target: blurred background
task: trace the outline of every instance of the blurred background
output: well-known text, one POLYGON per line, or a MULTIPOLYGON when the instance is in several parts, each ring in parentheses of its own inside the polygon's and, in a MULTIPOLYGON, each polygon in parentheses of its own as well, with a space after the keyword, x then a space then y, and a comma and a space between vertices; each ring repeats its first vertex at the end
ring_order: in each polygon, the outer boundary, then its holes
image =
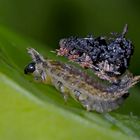
POLYGON ((88 34, 93 34, 94 36, 103 35, 107 35, 111 32, 122 32, 123 27, 127 22, 129 29, 129 33, 128 31, 127 37, 132 40, 135 47, 135 52, 133 57, 131 63, 130 69, 136 74, 140 74, 140 62, 139 64, 140 56, 140 27, 139 29, 140 21, 140 1, 136 0, 105 0, 107 1, 99 0, 23 0, 0 0, 0 24, 7 26, 13 30, 25 36, 33 39, 53 48, 58 48, 58 43, 61 38, 70 37, 68 36, 74 35, 84 37, 88 34))

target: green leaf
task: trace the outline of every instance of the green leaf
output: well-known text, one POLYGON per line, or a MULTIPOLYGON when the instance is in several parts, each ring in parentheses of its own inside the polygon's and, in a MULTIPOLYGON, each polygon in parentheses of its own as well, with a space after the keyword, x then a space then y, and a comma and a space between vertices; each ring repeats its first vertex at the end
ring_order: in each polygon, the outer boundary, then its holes
POLYGON ((0 140, 7 140, 11 139, 16 140, 47 140, 45 139, 52 140, 76 140, 78 139, 83 140, 88 139, 111 139, 115 140, 121 139, 125 140, 126 139, 140 139, 140 117, 139 119, 140 111, 138 105, 140 100, 139 89, 135 87, 130 91, 131 95, 127 101, 116 111, 110 113, 104 114, 99 114, 95 112, 88 112, 84 109, 76 102, 72 99, 69 99, 67 103, 65 103, 59 92, 54 87, 34 82, 32 77, 24 75, 23 71, 25 66, 30 60, 30 58, 27 53, 26 50, 27 47, 32 47, 37 49, 41 53, 45 56, 54 59, 58 59, 54 54, 50 52, 51 48, 45 48, 45 46, 35 41, 21 37, 3 27, 0 27, 0 94, 0 140))

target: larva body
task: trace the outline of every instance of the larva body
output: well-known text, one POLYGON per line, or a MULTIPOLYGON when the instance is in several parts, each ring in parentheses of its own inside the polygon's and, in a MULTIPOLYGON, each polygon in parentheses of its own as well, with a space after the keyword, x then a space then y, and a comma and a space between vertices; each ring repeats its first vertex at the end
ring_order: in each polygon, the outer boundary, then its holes
MULTIPOLYGON (((118 108, 123 102, 129 94, 128 89, 138 82, 140 78, 139 76, 133 77, 133 75, 132 74, 128 72, 120 78, 117 82, 109 84, 104 84, 103 82, 99 82, 90 76, 80 69, 76 67, 69 64, 65 64, 57 61, 49 60, 45 60, 37 51, 32 48, 29 48, 28 51, 32 58, 35 69, 33 72, 35 79, 47 84, 51 84, 55 86, 62 94, 66 102, 68 96, 70 95, 71 96, 77 101, 85 108, 89 111, 93 111, 94 110, 101 113, 106 112, 108 112, 118 108)), ((31 73, 27 71, 28 65, 25 69, 25 73, 31 73)))

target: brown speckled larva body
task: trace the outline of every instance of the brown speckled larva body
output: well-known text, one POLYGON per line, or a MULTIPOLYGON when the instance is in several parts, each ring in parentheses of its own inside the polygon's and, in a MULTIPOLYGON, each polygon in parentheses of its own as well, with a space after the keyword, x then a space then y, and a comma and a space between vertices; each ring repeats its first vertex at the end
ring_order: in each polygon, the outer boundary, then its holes
MULTIPOLYGON (((29 47, 28 52, 31 56, 32 57, 35 68, 32 72, 36 80, 38 80, 41 82, 54 85, 62 94, 65 100, 66 101, 69 95, 71 96, 77 101, 85 108, 89 111, 95 110, 96 111, 101 113, 106 112, 108 112, 118 108, 128 96, 129 95, 128 90, 132 86, 137 83, 140 78, 140 76, 133 77, 133 75, 129 72, 127 72, 122 76, 114 83, 109 84, 105 84, 102 82, 100 82, 87 74, 85 72, 78 68, 69 64, 65 64, 60 62, 46 59, 46 60, 34 49, 29 47)), ((28 74, 27 67, 25 69, 25 73, 28 74)))

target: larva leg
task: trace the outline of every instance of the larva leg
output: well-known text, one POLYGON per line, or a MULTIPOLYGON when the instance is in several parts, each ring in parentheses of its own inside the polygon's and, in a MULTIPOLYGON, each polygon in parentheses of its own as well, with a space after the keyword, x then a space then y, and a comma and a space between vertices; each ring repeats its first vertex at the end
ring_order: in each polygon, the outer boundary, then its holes
POLYGON ((65 101, 66 103, 67 101, 69 96, 69 92, 67 88, 63 85, 63 83, 59 81, 54 81, 53 83, 57 90, 58 89, 61 93, 61 94, 63 97, 65 101))
POLYGON ((92 109, 89 101, 88 100, 88 96, 86 94, 79 92, 81 91, 75 90, 74 89, 72 96, 74 99, 81 103, 81 104, 87 111, 91 111, 91 109, 92 109))

